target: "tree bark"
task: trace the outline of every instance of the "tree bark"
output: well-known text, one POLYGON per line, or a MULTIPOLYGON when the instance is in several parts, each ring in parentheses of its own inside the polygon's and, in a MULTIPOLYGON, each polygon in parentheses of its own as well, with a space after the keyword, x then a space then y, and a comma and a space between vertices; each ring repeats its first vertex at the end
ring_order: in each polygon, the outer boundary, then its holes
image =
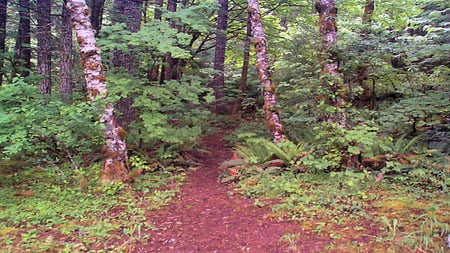
MULTIPOLYGON (((160 74, 160 61, 159 57, 155 59, 153 59, 153 63, 152 67, 148 70, 147 77, 150 82, 154 82, 158 81, 158 78, 160 74)), ((162 18, 162 13, 161 9, 163 6, 163 0, 156 0, 155 3, 155 8, 153 20, 159 20, 159 22, 162 18)))
POLYGON ((241 72, 240 85, 239 83, 240 94, 237 100, 233 110, 233 115, 237 114, 241 109, 244 96, 247 90, 247 80, 249 64, 250 56, 251 33, 251 26, 250 17, 248 16, 247 20, 246 35, 245 39, 244 48, 243 63, 241 72))
MULTIPOLYGON (((357 69, 357 80, 358 84, 363 90, 359 100, 361 106, 371 109, 373 109, 374 105, 374 92, 365 82, 368 78, 368 64, 367 59, 363 58, 361 65, 357 69)), ((361 32, 361 38, 363 42, 369 40, 368 35, 369 37, 370 31, 369 26, 370 26, 375 5, 374 4, 374 0, 366 0, 362 22, 363 28, 361 32)), ((365 46, 361 49, 361 53, 374 49, 370 46, 365 46)), ((368 43, 362 43, 365 44, 370 44, 368 43)))
POLYGON ((15 60, 14 65, 15 73, 19 74, 23 77, 28 77, 30 72, 31 66, 31 49, 30 45, 31 41, 30 10, 30 0, 19 0, 19 24, 15 47, 15 60))
MULTIPOLYGON (((142 10, 143 0, 114 0, 113 23, 126 23, 126 29, 133 33, 140 31, 142 16, 142 10)), ((118 123, 123 127, 128 130, 129 125, 135 120, 136 109, 132 107, 133 101, 132 97, 122 97, 116 104, 116 108, 121 114, 118 118, 118 123)), ((137 76, 136 70, 138 65, 135 56, 128 52, 123 52, 119 50, 114 51, 113 63, 115 67, 121 67, 129 74, 133 76, 137 76)))
POLYGON ((96 37, 99 33, 102 25, 104 6, 104 4, 105 0, 92 0, 88 2, 89 7, 91 10, 91 18, 90 16, 92 26, 95 32, 96 37))
POLYGON ((253 39, 256 55, 258 76, 263 90, 264 105, 263 108, 265 112, 265 118, 270 132, 275 143, 285 140, 286 138, 277 107, 276 92, 276 88, 271 78, 271 75, 269 71, 269 65, 267 47, 267 43, 262 25, 262 18, 260 12, 258 0, 248 0, 248 9, 250 17, 251 27, 253 34, 253 39))
POLYGON ((4 55, 6 48, 6 43, 5 45, 6 39, 6 33, 7 13, 7 0, 0 0, 0 55, 1 53, 0 57, 0 86, 1 86, 3 82, 4 70, 3 71, 4 63, 4 55))
POLYGON ((37 0, 36 13, 37 22, 38 24, 36 36, 37 40, 37 74, 43 78, 39 83, 40 90, 41 94, 51 94, 51 0, 37 0))
POLYGON ((224 64, 225 62, 226 46, 227 36, 226 36, 228 17, 228 0, 218 0, 220 6, 219 6, 217 22, 216 42, 215 51, 214 66, 214 71, 219 72, 214 75, 214 77, 212 84, 216 101, 214 104, 215 106, 214 113, 225 114, 230 113, 227 107, 228 107, 226 101, 224 101, 225 95, 225 78, 224 74, 225 68, 224 64))
MULTIPOLYGON (((100 55, 100 51, 97 45, 93 29, 88 15, 89 11, 87 6, 85 0, 68 0, 67 7, 71 15, 72 25, 76 35, 79 46, 79 50, 86 81, 87 88, 89 93, 89 99, 92 101, 99 99, 105 103, 108 93, 105 75, 104 77, 102 62, 100 55)), ((101 177, 102 182, 105 183, 124 180, 128 172, 127 163, 127 153, 126 144, 122 137, 123 130, 118 125, 114 113, 114 109, 111 104, 107 104, 100 118, 100 122, 105 125, 104 132, 106 139, 106 143, 103 150, 103 167, 101 177)))
POLYGON ((339 65, 335 48, 337 44, 337 28, 336 24, 337 10, 334 0, 317 0, 315 6, 319 14, 319 19, 318 23, 319 29, 322 39, 322 47, 321 58, 320 60, 322 64, 322 77, 324 82, 324 86, 329 88, 331 93, 329 98, 330 104, 336 108, 336 112, 331 114, 328 119, 329 122, 332 122, 346 129, 347 123, 347 119, 345 113, 343 111, 346 104, 346 89, 343 84, 343 79, 339 69, 339 65))
MULTIPOLYGON (((162 76, 161 81, 166 81, 176 79, 176 70, 174 70, 175 66, 176 65, 174 60, 172 57, 171 53, 166 53, 164 57, 164 63, 162 70, 162 76)), ((170 12, 176 12, 177 4, 177 0, 168 0, 167 10, 170 12)), ((175 24, 172 23, 170 27, 175 28, 175 24)))
POLYGON ((62 9, 62 21, 60 35, 60 92, 63 98, 66 103, 70 104, 72 100, 73 87, 72 78, 72 72, 73 68, 72 59, 73 41, 72 36, 72 30, 70 26, 70 16, 66 7, 65 6, 68 0, 64 0, 64 5, 62 9))

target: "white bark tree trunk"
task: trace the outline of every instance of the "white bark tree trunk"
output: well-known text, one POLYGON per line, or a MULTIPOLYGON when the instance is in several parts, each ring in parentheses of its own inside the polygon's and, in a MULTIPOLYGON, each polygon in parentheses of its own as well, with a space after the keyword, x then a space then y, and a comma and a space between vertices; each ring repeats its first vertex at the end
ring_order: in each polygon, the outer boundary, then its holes
POLYGON ((276 106, 277 102, 276 97, 276 88, 273 82, 269 71, 269 67, 267 47, 267 43, 262 25, 262 18, 260 12, 259 4, 257 0, 248 0, 248 9, 250 17, 251 27, 253 34, 254 42, 253 40, 257 59, 257 69, 259 78, 263 91, 265 117, 274 142, 280 142, 286 138, 277 107, 276 106))
MULTIPOLYGON (((108 92, 106 85, 106 79, 103 72, 102 62, 99 48, 98 48, 89 16, 89 10, 86 4, 85 0, 68 0, 67 7, 71 15, 72 26, 76 35, 85 76, 86 84, 89 94, 89 98, 91 101, 99 99, 105 103, 108 92)), ((102 172, 101 179, 103 183, 118 181, 122 181, 126 176, 128 172, 127 163, 127 153, 126 144, 123 138, 123 129, 118 126, 114 113, 114 109, 111 104, 107 104, 100 118, 100 122, 105 125, 104 132, 106 139, 106 143, 103 150, 103 158, 104 162, 102 172)))

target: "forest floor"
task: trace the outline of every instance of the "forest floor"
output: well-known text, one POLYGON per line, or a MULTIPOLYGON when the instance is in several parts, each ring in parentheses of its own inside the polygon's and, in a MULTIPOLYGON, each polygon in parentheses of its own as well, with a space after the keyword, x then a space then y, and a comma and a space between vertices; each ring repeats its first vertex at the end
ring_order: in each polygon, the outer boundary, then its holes
POLYGON ((424 191, 414 188, 395 185, 387 181, 377 182, 371 173, 361 178, 360 174, 317 175, 313 173, 303 173, 296 175, 287 171, 277 174, 271 174, 264 170, 255 175, 260 179, 246 178, 238 182, 230 181, 226 184, 221 182, 231 170, 225 171, 221 163, 235 159, 233 150, 224 138, 231 132, 223 129, 203 137, 198 148, 184 156, 200 165, 187 170, 173 166, 167 166, 162 168, 137 160, 134 167, 151 169, 128 184, 99 185, 99 165, 77 170, 39 167, 22 170, 4 170, 0 175, 0 252, 59 252, 204 253, 237 253, 244 252, 259 253, 362 252, 367 253, 427 252, 449 253, 450 228, 448 193, 424 191), (80 182, 89 177, 88 186, 83 189, 80 182))
MULTIPOLYGON (((290 245, 280 239, 283 235, 301 232, 300 226, 294 222, 278 222, 271 219, 269 207, 257 207, 253 204, 253 200, 235 194, 229 186, 219 182, 218 178, 222 171, 220 167, 221 163, 231 158, 232 150, 223 139, 225 132, 221 131, 204 138, 201 143, 201 149, 206 150, 198 159, 200 166, 189 173, 187 178, 179 193, 168 206, 156 211, 149 212, 148 222, 152 223, 156 229, 151 231, 150 239, 148 243, 138 245, 131 251, 136 252, 178 252, 182 253, 199 252, 219 252, 223 253, 254 252, 291 252, 290 245)), ((318 252, 322 247, 319 239, 312 235, 305 236, 296 252, 318 252)))

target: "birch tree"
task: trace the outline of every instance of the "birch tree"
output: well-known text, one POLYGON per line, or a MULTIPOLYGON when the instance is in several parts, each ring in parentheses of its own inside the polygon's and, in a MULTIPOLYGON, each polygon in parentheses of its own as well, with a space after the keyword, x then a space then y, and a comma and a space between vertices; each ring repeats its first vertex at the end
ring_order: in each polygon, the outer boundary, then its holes
POLYGON ((265 118, 270 132, 275 143, 286 139, 283 127, 277 107, 276 90, 275 84, 273 83, 269 69, 269 62, 267 48, 267 43, 262 24, 262 20, 258 0, 248 0, 248 11, 251 24, 251 28, 253 35, 253 41, 256 54, 257 68, 258 75, 263 91, 265 118))
MULTIPOLYGON (((88 17, 89 10, 86 4, 85 0, 68 0, 67 7, 71 15, 72 27, 75 32, 79 46, 79 49, 90 101, 99 100, 104 103, 108 94, 108 90, 106 84, 106 79, 103 72, 102 61, 100 55, 100 51, 97 45, 94 33, 89 16, 88 17)), ((103 114, 100 117, 100 121, 104 126, 104 134, 106 138, 106 143, 103 149, 103 166, 101 178, 102 182, 105 183, 124 180, 128 172, 127 161, 126 144, 123 139, 123 130, 117 124, 113 106, 110 104, 106 104, 103 114)))

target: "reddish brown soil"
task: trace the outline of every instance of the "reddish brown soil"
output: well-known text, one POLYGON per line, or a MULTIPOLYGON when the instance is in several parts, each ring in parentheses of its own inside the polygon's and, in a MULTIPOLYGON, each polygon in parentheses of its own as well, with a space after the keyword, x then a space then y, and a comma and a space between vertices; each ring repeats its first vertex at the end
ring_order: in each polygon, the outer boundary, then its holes
MULTIPOLYGON (((291 252, 286 243, 279 240, 284 234, 301 232, 299 225, 292 222, 278 222, 265 218, 271 212, 267 207, 259 208, 254 206, 252 200, 233 194, 232 189, 218 181, 218 177, 221 172, 219 167, 222 162, 230 158, 232 154, 231 149, 226 148, 226 142, 222 139, 224 132, 219 133, 206 137, 202 142, 202 148, 212 153, 204 155, 199 159, 202 166, 189 174, 177 197, 169 206, 150 214, 149 220, 156 228, 150 232, 150 240, 146 243, 138 245, 131 251, 136 252, 175 252, 179 253, 202 252, 238 253, 243 252, 267 253, 272 252, 291 252)), ((315 252, 319 248, 309 248, 309 252, 315 252)))

